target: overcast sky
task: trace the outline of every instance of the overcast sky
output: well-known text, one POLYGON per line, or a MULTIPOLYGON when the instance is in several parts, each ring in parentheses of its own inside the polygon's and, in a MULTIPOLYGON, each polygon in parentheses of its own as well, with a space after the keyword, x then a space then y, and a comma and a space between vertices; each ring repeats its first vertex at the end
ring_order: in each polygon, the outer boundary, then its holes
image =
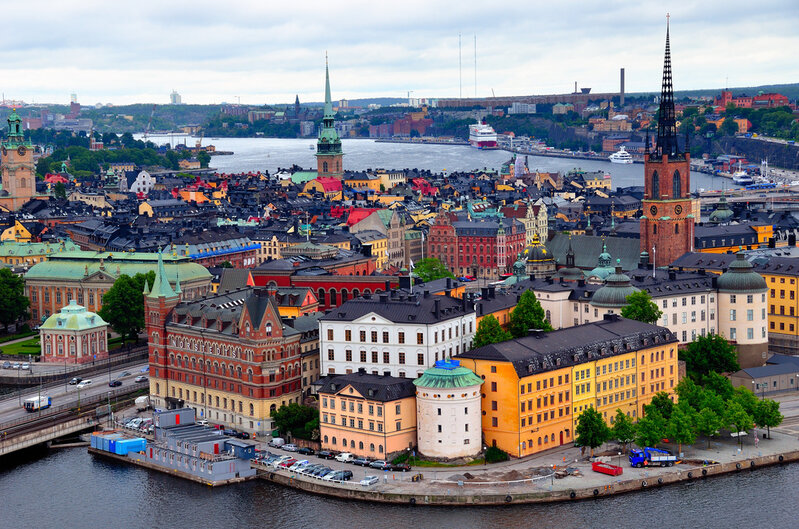
POLYGON ((596 92, 618 91, 619 67, 626 67, 626 91, 659 91, 663 56, 666 11, 671 11, 671 40, 675 90, 799 82, 799 0, 712 0, 675 2, 615 0, 587 1, 557 0, 421 0, 261 1, 33 0, 6 18, 0 37, 0 86, 7 99, 66 104, 74 92, 82 104, 166 103, 173 88, 182 95, 184 103, 240 102, 251 104, 291 102, 298 93, 301 101, 322 101, 325 51, 329 52, 333 98, 394 97, 451 97, 460 95, 458 33, 462 35, 462 93, 465 98, 475 94, 474 39, 477 35, 477 96, 516 95, 571 92, 575 82, 596 92))

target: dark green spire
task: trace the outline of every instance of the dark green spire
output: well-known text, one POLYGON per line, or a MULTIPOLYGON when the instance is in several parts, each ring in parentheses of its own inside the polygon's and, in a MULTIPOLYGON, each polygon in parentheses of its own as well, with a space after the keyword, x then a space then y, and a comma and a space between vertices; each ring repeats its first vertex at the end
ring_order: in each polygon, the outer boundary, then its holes
POLYGON ((335 129, 333 108, 331 94, 329 76, 329 70, 326 55, 325 82, 325 98, 324 113, 322 127, 319 133, 317 145, 317 155, 342 154, 341 141, 335 129))

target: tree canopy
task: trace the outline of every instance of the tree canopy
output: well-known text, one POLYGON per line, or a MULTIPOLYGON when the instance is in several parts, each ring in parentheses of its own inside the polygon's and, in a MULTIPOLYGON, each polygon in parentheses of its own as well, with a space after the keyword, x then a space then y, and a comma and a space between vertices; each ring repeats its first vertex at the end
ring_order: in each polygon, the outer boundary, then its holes
POLYGON ((290 403, 279 408, 271 413, 271 417, 274 419, 276 427, 283 433, 290 433, 292 436, 308 440, 315 440, 319 438, 319 412, 317 409, 295 403, 290 403))
POLYGON ((778 426, 782 423, 784 417, 779 411, 779 403, 769 399, 765 399, 758 402, 753 415, 754 421, 758 426, 767 428, 767 437, 770 438, 770 428, 778 426))
POLYGON ((617 409, 612 429, 612 436, 626 447, 630 442, 634 441, 636 433, 636 427, 631 418, 624 413, 621 409, 617 409))
POLYGON ((117 278, 113 285, 104 295, 102 307, 98 314, 119 334, 125 339, 138 340, 138 334, 145 328, 143 291, 145 278, 151 286, 155 278, 155 273, 151 271, 146 274, 137 274, 132 277, 124 274, 117 278))
POLYGON ((589 407, 579 415, 577 425, 575 430, 576 436, 575 440, 577 445, 590 447, 592 458, 594 449, 598 447, 611 438, 612 433, 601 414, 593 408, 589 407))
POLYGON ((499 322, 493 315, 489 314, 481 319, 473 340, 473 347, 476 348, 486 345, 510 340, 512 336, 509 332, 502 329, 499 322))
POLYGON ((652 324, 656 323, 663 313, 652 300, 651 296, 644 290, 635 292, 626 297, 627 305, 622 308, 621 313, 622 317, 652 324))
POLYGON ((544 311, 532 290, 527 290, 522 295, 517 305, 510 315, 509 330, 513 336, 519 338, 527 335, 530 329, 536 329, 546 331, 552 331, 553 329, 546 317, 544 311))
POLYGON ((645 416, 640 418, 638 422, 636 436, 636 444, 642 447, 653 447, 660 443, 666 434, 667 428, 667 420, 658 412, 656 408, 652 408, 645 416))
POLYGON ((710 334, 704 336, 700 336, 694 341, 688 344, 687 348, 679 350, 679 359, 685 361, 688 374, 695 377, 701 377, 707 375, 711 372, 721 373, 738 371, 740 368, 734 346, 723 337, 716 334, 710 334))
POLYGON ((446 277, 454 278, 455 277, 445 266, 440 260, 434 257, 430 257, 419 260, 415 265, 412 273, 417 276, 422 282, 427 282, 446 277))
POLYGON ((4 267, 0 269, 0 324, 3 324, 6 332, 8 331, 8 326, 16 322, 27 314, 27 309, 29 305, 29 301, 24 292, 24 282, 21 276, 12 273, 10 269, 4 267))

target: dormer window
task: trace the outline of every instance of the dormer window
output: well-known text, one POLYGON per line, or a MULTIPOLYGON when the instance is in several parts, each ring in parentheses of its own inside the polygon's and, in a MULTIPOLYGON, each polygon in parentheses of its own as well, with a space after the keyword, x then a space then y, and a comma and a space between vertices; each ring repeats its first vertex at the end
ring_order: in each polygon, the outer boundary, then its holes
POLYGON ((267 322, 266 326, 265 327, 266 335, 268 336, 272 336, 272 326, 271 322, 267 322))

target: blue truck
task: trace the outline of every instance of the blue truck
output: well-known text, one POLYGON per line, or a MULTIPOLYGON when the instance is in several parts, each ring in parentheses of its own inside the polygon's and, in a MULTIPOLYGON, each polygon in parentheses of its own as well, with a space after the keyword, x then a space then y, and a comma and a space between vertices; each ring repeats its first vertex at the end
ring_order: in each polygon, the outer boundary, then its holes
POLYGON ((634 467, 653 466, 669 467, 674 465, 677 460, 676 456, 672 455, 669 451, 650 447, 646 447, 642 449, 631 449, 629 457, 630 464, 634 467))

